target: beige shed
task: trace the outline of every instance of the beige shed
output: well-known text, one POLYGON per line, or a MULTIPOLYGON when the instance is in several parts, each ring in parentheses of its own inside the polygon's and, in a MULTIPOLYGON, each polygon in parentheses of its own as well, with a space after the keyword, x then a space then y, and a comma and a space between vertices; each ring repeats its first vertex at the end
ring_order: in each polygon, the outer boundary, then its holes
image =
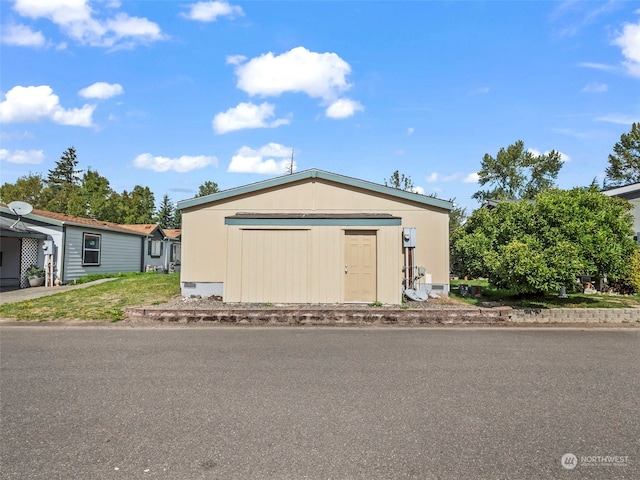
POLYGON ((225 302, 278 303, 316 303, 379 302, 385 304, 400 304, 405 293, 423 299, 430 290, 442 294, 449 293, 449 214, 454 205, 450 202, 316 169, 312 169, 179 202, 178 207, 182 213, 182 253, 181 290, 184 297, 220 295, 225 302))

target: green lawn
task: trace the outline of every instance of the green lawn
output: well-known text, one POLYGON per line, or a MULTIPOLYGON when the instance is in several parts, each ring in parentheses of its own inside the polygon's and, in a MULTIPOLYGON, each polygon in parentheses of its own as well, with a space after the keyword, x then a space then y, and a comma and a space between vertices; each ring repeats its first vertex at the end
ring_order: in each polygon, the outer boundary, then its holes
MULTIPOLYGON (((80 320, 117 321, 123 319, 123 307, 141 305, 155 305, 167 302, 180 294, 180 274, 170 274, 140 273, 116 276, 114 280, 103 283, 27 301, 0 305, 0 318, 27 321, 80 320)), ((540 298, 519 298, 511 292, 490 287, 486 280, 453 280, 451 284, 451 297, 472 305, 479 305, 483 302, 500 302, 501 304, 524 308, 594 308, 615 308, 640 306, 640 296, 606 295, 588 295, 569 292, 569 298, 561 299, 555 294, 550 294, 540 298), (482 296, 478 298, 462 297, 457 293, 459 284, 476 285, 482 287, 482 296)))
POLYGON ((640 296, 599 294, 568 293, 568 299, 559 298, 557 293, 549 293, 542 297, 520 297, 511 291, 494 288, 485 280, 479 279, 472 280, 451 280, 451 296, 472 305, 479 305, 484 302, 500 302, 501 304, 524 308, 619 308, 640 306, 640 296), (458 294, 460 284, 464 284, 481 287, 481 297, 463 297, 458 294))
POLYGON ((178 273, 172 274, 139 273, 135 274, 119 275, 113 280, 103 283, 26 301, 0 305, 0 318, 31 321, 72 320, 102 320, 117 321, 123 319, 123 307, 129 306, 161 304, 170 300, 180 294, 180 277, 178 273))

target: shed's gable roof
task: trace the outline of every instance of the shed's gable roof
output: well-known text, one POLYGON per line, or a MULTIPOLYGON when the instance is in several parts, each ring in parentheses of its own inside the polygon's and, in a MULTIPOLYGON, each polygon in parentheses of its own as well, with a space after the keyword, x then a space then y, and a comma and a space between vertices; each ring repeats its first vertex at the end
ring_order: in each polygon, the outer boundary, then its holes
POLYGON ((448 201, 395 188, 382 185, 367 181, 315 169, 311 169, 288 175, 282 176, 226 190, 205 196, 179 201, 176 207, 180 210, 222 200, 230 199, 237 196, 256 193, 260 191, 275 187, 284 186, 303 180, 314 179, 324 180, 349 187, 353 187, 369 191, 373 193, 388 195, 403 200, 407 200, 425 205, 449 210, 453 210, 453 203, 448 201))
POLYGON ((640 183, 636 183, 623 186, 610 188, 602 191, 602 193, 608 196, 616 196, 624 198, 636 198, 640 197, 640 183))

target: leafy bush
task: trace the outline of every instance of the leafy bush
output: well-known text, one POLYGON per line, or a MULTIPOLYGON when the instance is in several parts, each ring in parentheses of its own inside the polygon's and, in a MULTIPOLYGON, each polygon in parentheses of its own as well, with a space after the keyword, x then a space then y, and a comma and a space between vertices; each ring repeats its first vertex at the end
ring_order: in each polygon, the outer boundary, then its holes
POLYGON ((624 277, 628 273, 630 259, 635 251, 629 202, 604 195, 595 187, 566 190, 547 190, 537 195, 535 201, 504 201, 491 210, 483 208, 475 211, 463 226, 452 235, 451 255, 454 272, 460 276, 485 277, 498 288, 512 290, 520 294, 539 294, 572 286, 578 276, 585 275, 616 280, 624 277))
POLYGON ((640 249, 637 247, 632 257, 630 262, 628 274, 619 280, 609 281, 609 285, 614 292, 627 295, 634 295, 640 293, 640 249))

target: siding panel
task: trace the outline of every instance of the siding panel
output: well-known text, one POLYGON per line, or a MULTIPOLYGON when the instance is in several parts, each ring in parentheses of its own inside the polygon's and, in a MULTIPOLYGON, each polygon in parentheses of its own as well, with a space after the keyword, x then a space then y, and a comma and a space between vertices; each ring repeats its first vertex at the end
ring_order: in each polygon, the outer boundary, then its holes
POLYGON ((305 230, 242 230, 241 302, 252 302, 307 303, 309 298, 309 232, 305 230))
POLYGON ((66 232, 65 259, 63 284, 86 275, 100 273, 116 273, 139 272, 142 264, 142 241, 140 236, 116 233, 90 229, 84 229, 68 226, 66 232), (82 266, 83 238, 84 233, 96 234, 101 236, 100 266, 82 266))

